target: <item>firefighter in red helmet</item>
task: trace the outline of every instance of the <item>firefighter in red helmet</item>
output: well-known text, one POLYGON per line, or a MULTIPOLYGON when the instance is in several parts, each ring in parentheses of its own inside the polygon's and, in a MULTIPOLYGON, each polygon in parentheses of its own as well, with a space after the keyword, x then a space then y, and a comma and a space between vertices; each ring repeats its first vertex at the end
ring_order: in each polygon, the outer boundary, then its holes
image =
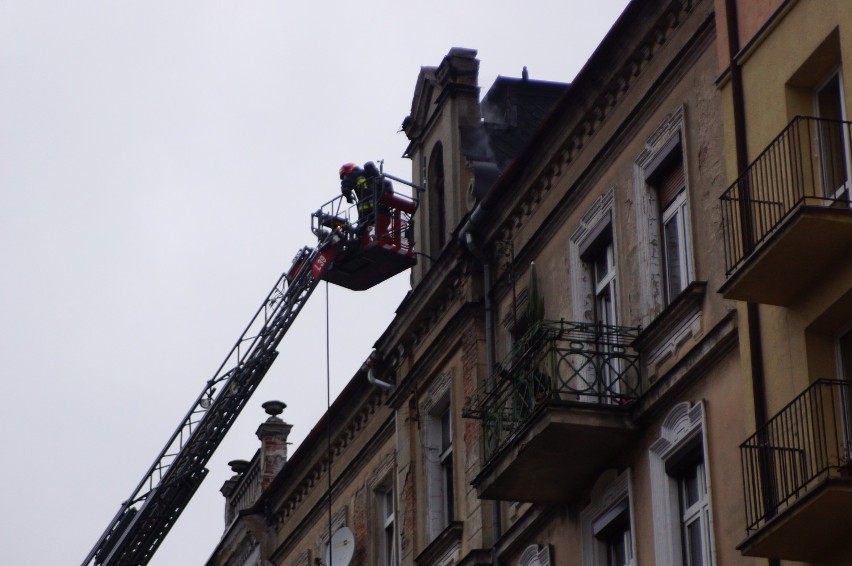
POLYGON ((382 179, 381 174, 373 162, 367 162, 362 168, 353 163, 346 163, 340 167, 339 172, 341 183, 341 191, 348 203, 356 203, 358 214, 358 223, 356 231, 363 233, 369 227, 378 223, 378 229, 383 235, 387 230, 389 220, 387 207, 378 203, 384 191, 394 192, 390 182, 382 179))

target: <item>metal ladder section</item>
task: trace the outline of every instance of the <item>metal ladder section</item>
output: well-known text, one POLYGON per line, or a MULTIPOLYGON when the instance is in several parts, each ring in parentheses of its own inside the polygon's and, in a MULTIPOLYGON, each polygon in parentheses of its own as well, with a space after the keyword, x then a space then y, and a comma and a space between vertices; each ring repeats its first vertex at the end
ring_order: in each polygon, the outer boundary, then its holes
MULTIPOLYGON (((327 242, 322 242, 301 265, 288 286, 286 281, 287 271, 281 276, 215 374, 209 381, 128 500, 123 505, 81 565, 142 566, 147 564, 207 474, 206 464, 278 355, 276 348, 300 312, 322 277, 311 274, 313 261, 327 242)), ((329 234, 326 239, 330 240, 335 234, 329 234)))

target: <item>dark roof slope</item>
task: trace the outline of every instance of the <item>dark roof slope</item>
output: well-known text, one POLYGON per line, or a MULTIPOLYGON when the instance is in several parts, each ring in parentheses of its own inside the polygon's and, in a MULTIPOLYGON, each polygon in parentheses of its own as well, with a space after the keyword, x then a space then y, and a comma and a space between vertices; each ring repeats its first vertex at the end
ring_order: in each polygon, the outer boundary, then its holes
POLYGON ((482 122, 477 126, 461 128, 462 151, 474 170, 476 197, 478 201, 490 189, 499 174, 524 148, 570 85, 565 83, 531 80, 527 78, 498 77, 481 102, 482 122))
POLYGON ((570 85, 564 83, 502 77, 498 77, 482 100, 481 109, 483 120, 498 166, 502 170, 527 144, 547 116, 570 85))

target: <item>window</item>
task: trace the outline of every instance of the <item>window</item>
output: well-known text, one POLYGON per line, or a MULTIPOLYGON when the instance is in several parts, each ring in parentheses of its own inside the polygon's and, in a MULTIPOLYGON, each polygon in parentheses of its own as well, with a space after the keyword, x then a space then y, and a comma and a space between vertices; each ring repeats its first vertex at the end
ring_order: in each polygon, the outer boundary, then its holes
POLYGON ((661 271, 663 287, 663 304, 668 305, 686 286, 690 281, 689 235, 685 175, 679 134, 662 148, 656 160, 651 163, 646 178, 649 190, 653 191, 658 205, 658 220, 661 245, 661 271))
POLYGON ((429 232, 430 252, 436 258, 445 245, 447 228, 446 218, 445 185, 442 144, 439 142, 434 146, 429 159, 427 182, 429 223, 428 228, 429 232))
POLYGON ((709 501, 704 463, 702 455, 698 454, 675 475, 678 483, 681 515, 681 534, 683 553, 683 562, 685 566, 703 566, 709 563, 709 501))
POLYGON ((518 560, 517 566, 550 566, 551 562, 550 555, 550 545, 529 545, 524 551, 518 560))
POLYGON ((428 457, 429 503, 429 518, 431 538, 437 537, 455 518, 455 497, 453 463, 453 433, 451 407, 448 400, 438 406, 435 410, 429 413, 429 424, 428 428, 429 442, 427 449, 428 457))
POLYGON ((689 207, 688 170, 685 147, 685 106, 671 113, 650 137, 634 163, 634 195, 636 200, 637 224, 636 236, 639 265, 645 266, 637 280, 639 307, 643 327, 649 325, 694 279, 689 207))
POLYGON ((379 546, 378 550, 379 556, 378 564, 381 566, 395 566, 397 563, 396 555, 395 532, 395 500, 393 487, 378 491, 377 494, 377 504, 379 528, 379 546))
POLYGON ((454 500, 453 477, 453 455, 452 436, 451 417, 449 407, 442 414, 440 418, 441 437, 440 452, 440 470, 443 494, 444 527, 454 519, 454 500))
MULTIPOLYGON (((591 294, 594 299, 592 307, 593 322, 597 325, 613 326, 617 324, 616 293, 615 287, 616 279, 615 253, 613 243, 611 222, 607 222, 597 234, 582 255, 591 283, 591 294)), ((596 363, 584 364, 583 372, 586 383, 591 385, 594 395, 588 396, 581 396, 580 400, 588 402, 615 402, 623 392, 620 377, 624 369, 620 359, 614 359, 609 356, 612 346, 604 342, 597 345, 600 358, 596 363)))
POLYGON ((660 188, 658 196, 661 209, 661 217, 660 224, 661 228, 663 259, 663 276, 665 284, 665 301, 667 305, 685 288, 690 278, 688 271, 689 260, 687 256, 688 248, 688 214, 686 204, 686 194, 682 164, 679 159, 672 172, 664 179, 664 183, 660 188))
POLYGON ((612 224, 614 199, 614 188, 610 188, 593 203, 580 219, 579 225, 571 236, 568 252, 568 271, 572 278, 569 288, 571 295, 570 319, 576 321, 595 322, 600 314, 608 313, 613 316, 615 311, 614 296, 614 256, 612 224), (607 253, 607 247, 612 248, 607 253))
POLYGON ((818 117, 824 120, 820 122, 818 140, 823 184, 824 196, 839 200, 849 200, 849 184, 848 180, 849 158, 849 132, 843 125, 841 121, 846 119, 841 78, 839 72, 834 72, 816 91, 814 97, 815 109, 818 117))
POLYGON ((593 276, 595 301, 594 322, 599 324, 612 325, 616 323, 615 297, 614 287, 615 283, 615 258, 611 234, 606 234, 605 239, 594 254, 588 260, 593 276))
POLYGON ((852 456, 852 328, 847 328, 845 332, 841 332, 836 341, 836 351, 838 366, 838 374, 842 380, 846 382, 842 389, 841 400, 844 417, 844 422, 845 442, 847 457, 852 456))
POLYGON ((687 257, 688 245, 688 239, 687 216, 685 191, 681 190, 676 199, 663 210, 661 222, 662 229, 664 274, 666 295, 665 294, 666 304, 670 303, 685 287, 690 278, 688 272, 689 261, 687 257))
POLYGON ((625 513, 623 517, 608 526, 606 533, 602 532, 596 535, 600 539, 605 543, 607 551, 607 558, 606 562, 607 566, 626 566, 632 563, 631 530, 629 520, 625 513))
POLYGON ((687 403, 681 403, 673 408, 664 420, 660 438, 650 447, 652 500, 656 563, 677 566, 711 566, 714 562, 709 483, 705 456, 703 403, 697 403, 691 406, 687 403))
POLYGON ((630 488, 630 475, 628 470, 618 475, 615 470, 610 470, 601 476, 592 491, 593 495, 590 505, 580 513, 581 533, 583 541, 583 566, 626 566, 635 564, 635 554, 631 523, 630 488))

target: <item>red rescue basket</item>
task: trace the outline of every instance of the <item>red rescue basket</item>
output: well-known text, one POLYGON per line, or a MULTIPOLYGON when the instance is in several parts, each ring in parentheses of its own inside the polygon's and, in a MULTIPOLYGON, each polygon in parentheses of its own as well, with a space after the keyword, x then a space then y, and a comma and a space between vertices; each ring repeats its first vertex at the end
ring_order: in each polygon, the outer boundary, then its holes
POLYGON ((416 264, 414 249, 414 214, 417 208, 417 200, 389 191, 388 184, 376 179, 375 185, 384 189, 375 190, 371 200, 366 203, 362 202, 360 212, 356 205, 349 203, 341 196, 331 200, 312 215, 312 230, 322 244, 312 266, 313 276, 352 290, 366 290, 408 269, 416 264))

